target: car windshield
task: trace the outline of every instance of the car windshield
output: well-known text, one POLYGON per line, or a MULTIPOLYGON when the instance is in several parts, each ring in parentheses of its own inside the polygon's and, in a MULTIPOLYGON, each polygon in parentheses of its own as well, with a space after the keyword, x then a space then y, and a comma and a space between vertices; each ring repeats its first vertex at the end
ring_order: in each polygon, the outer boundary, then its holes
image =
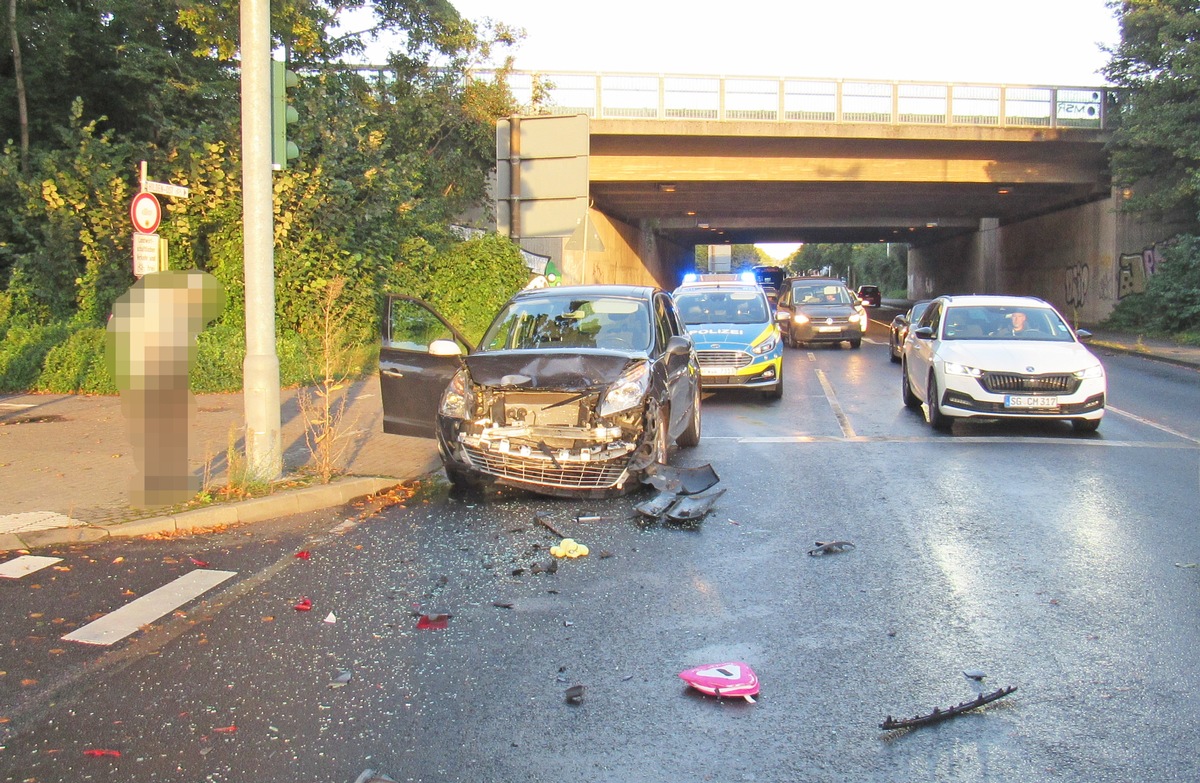
POLYGON ((651 337, 649 309, 646 302, 630 298, 601 296, 587 299, 566 295, 556 296, 549 292, 544 296, 524 298, 509 303, 498 316, 481 341, 479 351, 568 348, 604 348, 639 351, 648 349, 651 337))
POLYGON ((764 296, 754 291, 693 291, 676 293, 675 300, 685 323, 690 326, 705 324, 761 324, 770 320, 764 296))
POLYGON ((851 296, 848 290, 844 286, 832 284, 822 284, 810 285, 798 284, 793 287, 793 302, 798 305, 823 304, 831 304, 848 305, 852 303, 851 296))
POLYGON ((1070 342, 1074 340, 1073 332, 1056 312, 1045 307, 1027 307, 1003 305, 986 306, 964 306, 948 308, 943 320, 942 340, 1025 340, 1070 342))

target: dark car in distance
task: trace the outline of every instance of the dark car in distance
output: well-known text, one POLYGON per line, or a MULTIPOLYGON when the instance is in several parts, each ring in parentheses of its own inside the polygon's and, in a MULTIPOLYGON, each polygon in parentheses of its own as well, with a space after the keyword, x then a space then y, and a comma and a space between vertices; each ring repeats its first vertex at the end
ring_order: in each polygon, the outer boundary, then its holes
POLYGON ((385 432, 436 439, 447 477, 458 487, 477 487, 496 482, 554 496, 593 497, 623 494, 636 488, 648 467, 667 462, 671 442, 690 448, 700 440, 700 369, 692 342, 668 293, 649 286, 595 285, 526 289, 510 298, 475 348, 443 317, 418 298, 390 295, 383 321, 380 373, 385 432))
POLYGON ((882 300, 881 292, 878 286, 872 285, 863 285, 858 288, 857 295, 861 301, 866 305, 877 307, 881 306, 882 300))
POLYGON ((901 359, 902 348, 910 325, 918 321, 932 300, 918 300, 912 304, 907 311, 896 315, 891 322, 889 344, 890 358, 893 363, 900 363, 901 359))
POLYGON ((776 319, 787 344, 794 347, 816 343, 833 343, 848 342, 853 349, 859 349, 868 324, 867 312, 858 299, 841 280, 830 278, 793 277, 784 280, 776 308, 776 319))

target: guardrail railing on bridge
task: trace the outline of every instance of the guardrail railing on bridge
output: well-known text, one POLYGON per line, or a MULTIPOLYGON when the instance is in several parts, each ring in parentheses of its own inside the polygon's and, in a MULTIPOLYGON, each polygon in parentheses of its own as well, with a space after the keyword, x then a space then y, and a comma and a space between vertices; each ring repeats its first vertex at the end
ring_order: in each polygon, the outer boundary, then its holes
POLYGON ((518 71, 508 74, 508 85, 521 105, 552 113, 585 114, 594 119, 631 119, 858 123, 1101 129, 1107 127, 1107 113, 1114 104, 1116 90, 1102 87, 1060 87, 827 79, 715 76, 624 73, 538 72, 518 71))

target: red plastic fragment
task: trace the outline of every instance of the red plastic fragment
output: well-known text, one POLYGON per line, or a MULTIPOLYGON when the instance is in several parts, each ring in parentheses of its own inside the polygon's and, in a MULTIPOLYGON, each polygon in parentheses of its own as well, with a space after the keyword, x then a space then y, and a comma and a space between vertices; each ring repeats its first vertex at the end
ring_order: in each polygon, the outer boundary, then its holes
POLYGON ((192 564, 200 568, 206 568, 210 565, 207 561, 201 560, 194 557, 189 557, 192 564))
POLYGON ((310 552, 307 550, 301 550, 295 554, 295 558, 306 560, 310 559, 310 552))
POLYGON ((312 601, 306 597, 301 599, 298 603, 294 605, 294 609, 298 611, 310 611, 312 608, 312 601))
POLYGON ((423 615, 420 616, 417 625, 417 629, 446 629, 448 626, 449 614, 423 615))
POLYGON ((236 725, 229 725, 231 726, 213 728, 213 731, 219 733, 232 733, 237 731, 236 725))
POLYGON ((117 757, 121 757, 121 752, 117 750, 103 749, 85 749, 83 752, 85 756, 94 757, 102 757, 106 756, 117 757))

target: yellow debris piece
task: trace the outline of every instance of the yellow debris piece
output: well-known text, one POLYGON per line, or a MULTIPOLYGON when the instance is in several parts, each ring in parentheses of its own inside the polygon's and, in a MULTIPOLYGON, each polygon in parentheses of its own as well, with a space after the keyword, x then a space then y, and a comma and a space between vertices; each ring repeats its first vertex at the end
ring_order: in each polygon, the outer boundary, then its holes
POLYGON ((582 557, 588 555, 589 551, 588 547, 575 541, 574 539, 564 538, 559 545, 550 547, 550 552, 554 557, 565 558, 573 558, 582 557))

